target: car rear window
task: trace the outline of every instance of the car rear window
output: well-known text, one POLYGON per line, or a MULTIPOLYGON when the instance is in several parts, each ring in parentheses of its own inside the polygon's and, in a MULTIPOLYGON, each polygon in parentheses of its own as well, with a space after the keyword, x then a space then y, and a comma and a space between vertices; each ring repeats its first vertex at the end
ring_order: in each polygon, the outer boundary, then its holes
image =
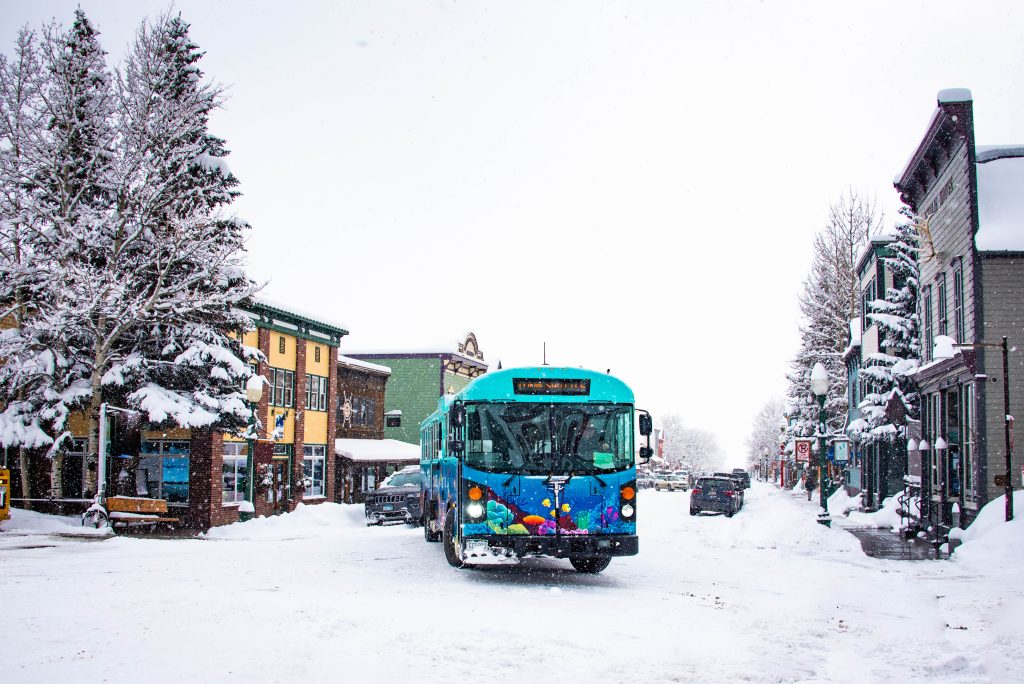
POLYGON ((700 480, 699 486, 704 487, 712 486, 725 487, 735 486, 733 481, 721 478, 709 478, 700 480))

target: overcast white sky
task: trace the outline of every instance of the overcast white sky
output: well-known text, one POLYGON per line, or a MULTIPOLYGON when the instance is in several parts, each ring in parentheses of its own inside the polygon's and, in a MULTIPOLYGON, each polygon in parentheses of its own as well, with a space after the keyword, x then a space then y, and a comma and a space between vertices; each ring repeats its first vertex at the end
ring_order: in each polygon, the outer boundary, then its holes
MULTIPOLYGON (((1024 4, 1017 2, 446 2, 204 2, 179 0, 174 6, 192 25, 192 37, 207 54, 201 66, 209 77, 230 86, 230 100, 210 128, 228 141, 230 166, 242 182, 237 212, 254 225, 249 245, 252 276, 269 282, 266 295, 349 328, 341 351, 450 346, 469 329, 476 333, 488 361, 508 366, 540 363, 545 340, 550 363, 610 370, 635 387, 638 405, 715 433, 736 465, 743 461, 752 417, 765 401, 784 392, 784 374, 797 345, 797 293, 808 266, 811 240, 833 202, 849 187, 875 197, 892 223, 899 203, 891 182, 924 133, 939 89, 965 86, 974 92, 978 144, 1024 143, 1024 4)), ((0 37, 8 54, 18 27, 54 17, 67 24, 79 4, 98 27, 112 63, 119 62, 139 22, 169 6, 152 0, 8 2, 0 4, 0 37)))

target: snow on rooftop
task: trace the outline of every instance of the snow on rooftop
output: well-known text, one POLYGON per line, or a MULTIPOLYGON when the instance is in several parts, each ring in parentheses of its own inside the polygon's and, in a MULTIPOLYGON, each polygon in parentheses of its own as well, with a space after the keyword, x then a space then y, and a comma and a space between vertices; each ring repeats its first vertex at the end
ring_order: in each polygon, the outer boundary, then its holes
POLYGON ((338 360, 341 365, 369 370, 376 372, 390 375, 392 373, 392 369, 386 366, 372 363, 358 359, 354 359, 346 356, 339 355, 338 360))
POLYGON ((392 439, 384 439, 378 440, 372 439, 338 438, 335 442, 335 453, 355 461, 367 462, 380 461, 387 461, 418 462, 420 458, 420 446, 392 439))
POLYGON ((938 104, 966 102, 973 100, 972 94, 970 90, 966 88, 950 88, 941 90, 937 93, 937 100, 938 104))
POLYGON ((399 409, 393 409, 395 410, 386 411, 384 415, 387 416, 399 416, 399 417, 403 415, 402 411, 399 409))
POLYGON ((884 230, 869 237, 868 241, 862 245, 855 260, 856 270, 858 274, 863 266, 865 261, 876 247, 881 247, 896 241, 897 237, 886 230, 884 230))
POLYGON ((975 238, 976 247, 980 251, 1024 251, 1024 146, 983 147, 983 153, 978 155, 977 172, 979 228, 975 238))
POLYGON ((449 355, 488 367, 488 362, 458 352, 457 344, 449 347, 441 345, 412 348, 384 347, 367 350, 347 350, 346 355, 354 356, 380 357, 386 355, 434 355, 438 356, 449 355))
POLYGON ((326 319, 321 314, 305 311, 290 304, 279 302, 261 295, 256 298, 256 303, 290 313, 303 318, 318 322, 324 325, 342 329, 348 332, 348 327, 337 322, 326 319))

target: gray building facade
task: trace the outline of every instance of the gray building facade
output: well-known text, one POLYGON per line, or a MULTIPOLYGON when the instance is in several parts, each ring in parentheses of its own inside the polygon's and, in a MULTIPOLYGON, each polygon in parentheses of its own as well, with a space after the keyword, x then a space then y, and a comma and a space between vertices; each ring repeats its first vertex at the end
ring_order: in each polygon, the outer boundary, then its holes
MULTIPOLYGON (((1005 491, 995 485, 994 475, 1006 473, 1006 416, 1024 412, 1024 201, 1024 147, 976 147, 972 98, 968 90, 940 91, 936 108, 924 136, 895 183, 904 202, 920 217, 920 314, 922 341, 922 365, 917 375, 921 393, 921 438, 918 450, 909 452, 910 472, 920 472, 920 524, 942 532, 957 524, 965 528, 987 502, 1005 491), (1000 345, 1004 334, 1010 340, 1009 373, 1004 375, 1000 345), (1004 406, 1004 385, 1009 391, 1011 402, 1008 413, 1004 406)), ((1014 487, 1021 487, 1021 457, 1017 455, 1011 468, 1014 487)))

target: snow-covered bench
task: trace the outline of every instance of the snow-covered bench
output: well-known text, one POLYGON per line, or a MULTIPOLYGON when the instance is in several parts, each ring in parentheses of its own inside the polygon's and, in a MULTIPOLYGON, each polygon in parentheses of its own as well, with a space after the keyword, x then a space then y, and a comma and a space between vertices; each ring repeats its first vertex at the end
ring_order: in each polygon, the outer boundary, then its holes
POLYGON ((175 517, 165 517, 168 511, 167 502, 162 499, 157 499, 115 496, 106 498, 105 513, 110 525, 114 527, 120 525, 126 527, 164 524, 171 526, 180 520, 175 517))

